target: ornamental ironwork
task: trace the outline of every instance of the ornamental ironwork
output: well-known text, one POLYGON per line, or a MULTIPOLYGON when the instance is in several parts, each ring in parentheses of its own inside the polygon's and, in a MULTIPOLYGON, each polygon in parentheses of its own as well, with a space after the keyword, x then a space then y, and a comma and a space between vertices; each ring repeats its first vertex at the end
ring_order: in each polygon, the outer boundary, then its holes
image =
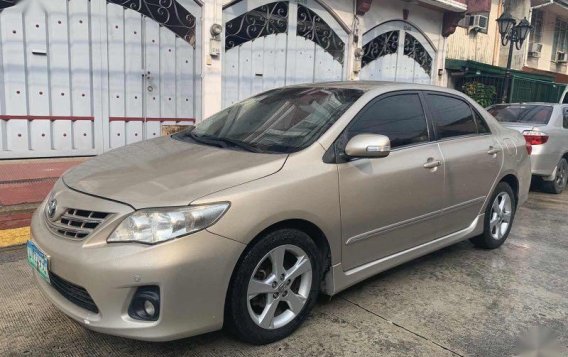
POLYGON ((283 33, 287 33, 288 27, 289 2, 274 2, 256 8, 227 22, 225 26, 225 51, 262 37, 283 33))
POLYGON ((186 41, 195 48, 196 38, 196 17, 192 14, 175 0, 107 0, 107 2, 119 5, 138 12, 152 19, 167 28, 186 41))
POLYGON ((0 10, 16 5, 20 0, 0 0, 0 10))
POLYGON ((431 78, 432 62, 432 58, 422 44, 413 36, 407 33, 406 34, 404 44, 404 55, 405 55, 415 60, 424 70, 431 78))
POLYGON ((384 33, 376 37, 372 40, 363 46, 362 67, 379 58, 385 56, 389 54, 396 54, 398 50, 399 44, 400 31, 397 30, 384 33))
POLYGON ((334 59, 343 65, 345 52, 345 44, 341 39, 325 21, 321 17, 311 10, 306 7, 299 4, 298 6, 297 23, 297 35, 312 41, 321 47, 327 52, 332 55, 334 59))

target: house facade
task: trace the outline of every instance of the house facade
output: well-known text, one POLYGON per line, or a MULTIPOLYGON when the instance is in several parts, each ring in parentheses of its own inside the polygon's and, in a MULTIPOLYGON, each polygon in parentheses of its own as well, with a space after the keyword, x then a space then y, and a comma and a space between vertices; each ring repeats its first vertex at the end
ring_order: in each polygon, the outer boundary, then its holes
POLYGON ((443 84, 444 59, 447 40, 466 5, 462 0, 419 0, 411 2, 396 0, 203 0, 0 0, 0 159, 78 156, 95 155, 134 142, 159 136, 175 126, 192 124, 237 101, 266 90, 285 85, 336 80, 385 80, 437 84, 443 84))
POLYGON ((512 80, 509 100, 514 102, 525 101, 557 101, 568 83, 567 69, 568 51, 564 62, 562 55, 568 48, 567 22, 568 18, 568 0, 469 0, 466 16, 460 22, 455 34, 449 38, 446 68, 448 86, 466 92, 484 105, 500 102, 509 52, 509 46, 503 46, 496 19, 507 11, 518 20, 525 18, 529 19, 533 27, 531 34, 520 49, 514 49, 512 59, 512 80))

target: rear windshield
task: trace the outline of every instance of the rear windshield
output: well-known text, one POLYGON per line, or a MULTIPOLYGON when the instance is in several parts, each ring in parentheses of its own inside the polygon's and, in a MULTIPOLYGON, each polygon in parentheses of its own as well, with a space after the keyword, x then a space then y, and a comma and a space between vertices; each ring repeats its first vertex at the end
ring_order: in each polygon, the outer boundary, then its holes
POLYGON ((517 104, 513 105, 497 105, 490 108, 487 110, 500 122, 519 123, 542 124, 548 124, 553 111, 553 107, 545 105, 522 105, 517 104))

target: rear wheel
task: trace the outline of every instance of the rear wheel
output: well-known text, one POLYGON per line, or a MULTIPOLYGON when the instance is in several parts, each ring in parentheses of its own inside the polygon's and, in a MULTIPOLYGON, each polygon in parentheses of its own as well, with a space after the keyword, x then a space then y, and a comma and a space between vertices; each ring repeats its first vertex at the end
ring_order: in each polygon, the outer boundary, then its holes
POLYGON ((237 267, 232 280, 227 302, 226 319, 228 329, 240 339, 253 344, 267 344, 281 339, 292 333, 305 319, 317 299, 321 278, 321 258, 316 245, 308 235, 295 229, 283 229, 267 234, 256 242, 244 255, 237 267))
POLYGON ((562 193, 565 189, 567 185, 568 181, 568 162, 566 158, 562 158, 559 162, 556 169, 556 177, 551 181, 542 181, 542 189, 549 193, 558 194, 562 193))
POLYGON ((469 240, 478 247, 486 249, 495 249, 502 245, 506 240, 510 232, 516 211, 516 202, 514 193, 509 185, 504 182, 500 182, 497 186, 491 198, 490 203, 486 209, 484 223, 484 233, 469 240))

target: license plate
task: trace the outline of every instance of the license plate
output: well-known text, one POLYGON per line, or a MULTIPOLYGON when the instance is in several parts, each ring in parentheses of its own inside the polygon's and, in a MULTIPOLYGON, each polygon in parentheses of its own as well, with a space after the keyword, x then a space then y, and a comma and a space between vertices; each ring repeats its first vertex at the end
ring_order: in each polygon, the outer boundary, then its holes
POLYGON ((28 262, 31 266, 33 268, 39 273, 40 277, 44 279, 46 282, 50 283, 49 272, 48 268, 49 264, 49 260, 47 255, 30 240, 27 243, 27 258, 28 262))

